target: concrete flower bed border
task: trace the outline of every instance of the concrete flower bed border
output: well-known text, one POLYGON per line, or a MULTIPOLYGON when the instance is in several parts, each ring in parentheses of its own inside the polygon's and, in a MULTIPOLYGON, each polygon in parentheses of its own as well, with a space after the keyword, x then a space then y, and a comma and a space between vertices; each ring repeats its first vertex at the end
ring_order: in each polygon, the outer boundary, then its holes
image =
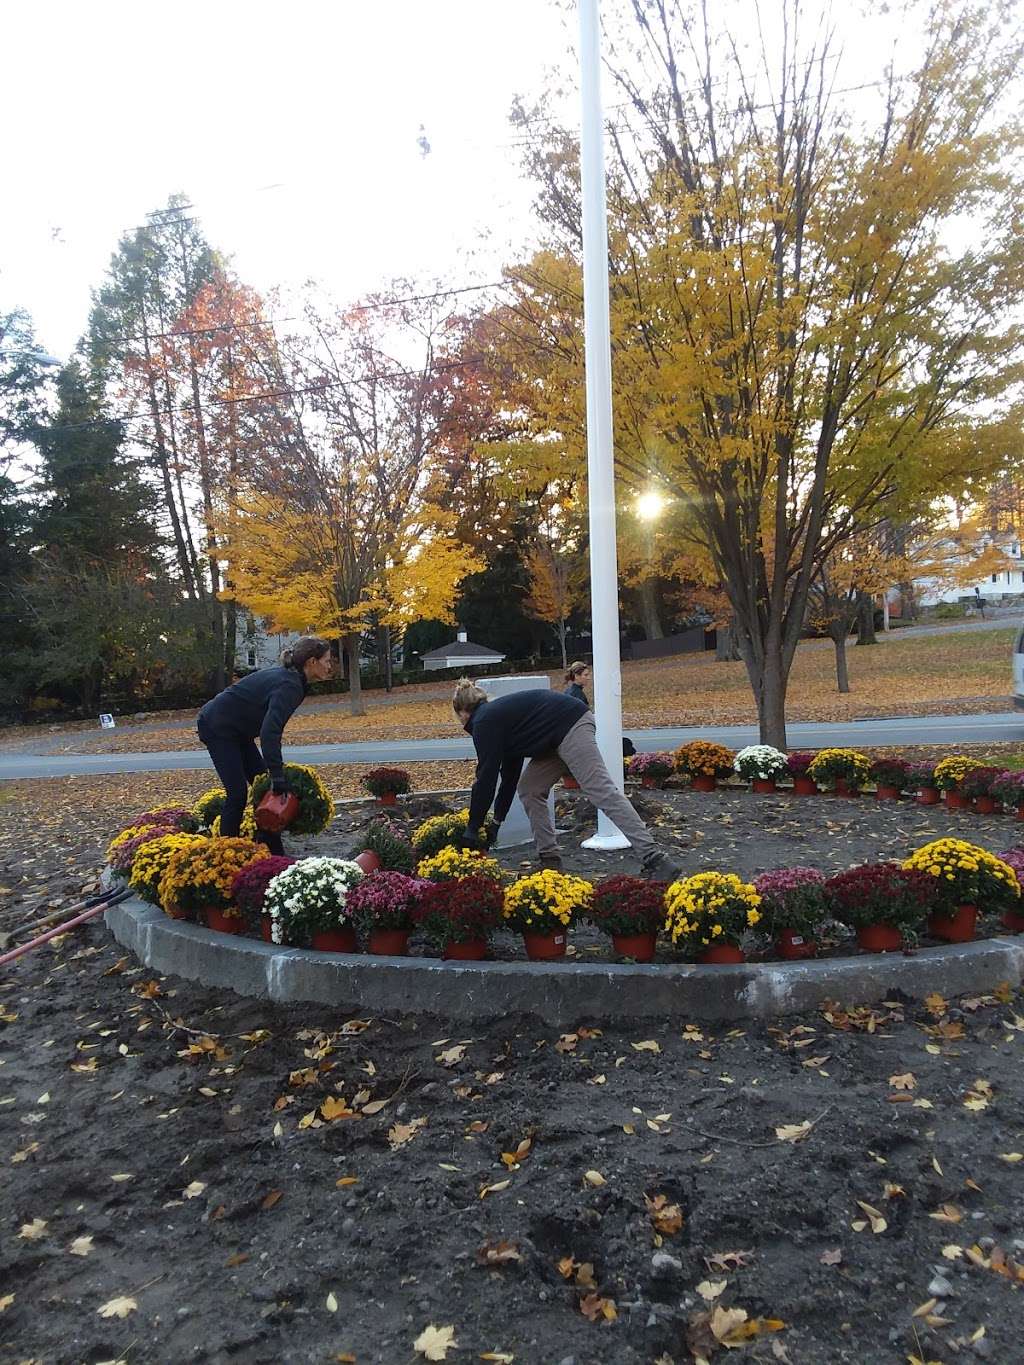
POLYGON ((282 1003, 308 1002, 373 1013, 416 1011, 469 1020, 515 1013, 532 1014, 552 1026, 630 1018, 729 1020, 773 1017, 812 1009, 828 999, 858 1005, 876 1003, 899 991, 918 1001, 936 990, 945 996, 986 991, 1005 980, 1015 987, 1024 980, 1024 937, 1007 936, 901 953, 815 960, 715 966, 683 964, 639 965, 569 961, 553 963, 503 962, 462 963, 436 959, 353 956, 268 945, 173 919, 138 899, 130 899, 107 911, 104 919, 117 941, 156 971, 282 1003))

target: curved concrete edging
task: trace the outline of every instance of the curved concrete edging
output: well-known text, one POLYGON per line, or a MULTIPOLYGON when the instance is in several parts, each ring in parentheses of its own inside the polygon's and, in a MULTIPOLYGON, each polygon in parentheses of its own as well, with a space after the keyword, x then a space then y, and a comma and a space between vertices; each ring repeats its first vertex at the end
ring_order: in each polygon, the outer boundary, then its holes
POLYGON ((594 963, 446 962, 436 959, 353 956, 274 946, 173 920, 140 900, 130 899, 107 911, 104 919, 116 940, 157 971, 275 1001, 321 1003, 352 1011, 425 1012, 457 1019, 493 1018, 506 1013, 529 1013, 556 1027, 581 1021, 635 1018, 728 1020, 772 1017, 812 1009, 829 999, 852 1005, 877 1003, 896 991, 920 1000, 935 990, 947 996, 990 990, 1002 980, 1018 986, 1024 977, 1024 938, 999 938, 921 950, 911 956, 889 954, 805 962, 707 966, 594 963))

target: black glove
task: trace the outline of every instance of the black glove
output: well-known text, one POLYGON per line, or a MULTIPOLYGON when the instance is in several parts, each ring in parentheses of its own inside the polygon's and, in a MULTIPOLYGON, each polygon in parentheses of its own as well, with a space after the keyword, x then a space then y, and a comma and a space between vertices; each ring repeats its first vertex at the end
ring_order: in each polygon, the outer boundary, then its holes
POLYGON ((291 789, 286 779, 282 778, 273 780, 272 785, 272 791, 274 795, 283 796, 290 794, 291 789))

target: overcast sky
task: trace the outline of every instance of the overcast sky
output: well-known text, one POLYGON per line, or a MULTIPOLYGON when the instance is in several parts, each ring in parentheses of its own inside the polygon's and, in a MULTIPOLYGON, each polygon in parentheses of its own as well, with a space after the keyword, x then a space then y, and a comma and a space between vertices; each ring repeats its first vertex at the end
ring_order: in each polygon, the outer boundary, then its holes
POLYGON ((191 196, 212 244, 232 255, 238 276, 260 290, 317 279, 340 300, 352 299, 398 274, 438 276, 451 285, 487 280, 530 230, 530 189, 519 179, 517 142, 507 118, 514 93, 537 94, 547 65, 565 66, 567 42, 576 35, 549 0, 429 0, 177 0, 171 5, 122 0, 52 0, 3 8, 6 209, 0 220, 0 310, 20 304, 33 315, 41 345, 64 359, 85 327, 91 289, 100 283, 119 236, 178 190, 191 196), (425 156, 418 144, 421 122, 431 150, 425 156))

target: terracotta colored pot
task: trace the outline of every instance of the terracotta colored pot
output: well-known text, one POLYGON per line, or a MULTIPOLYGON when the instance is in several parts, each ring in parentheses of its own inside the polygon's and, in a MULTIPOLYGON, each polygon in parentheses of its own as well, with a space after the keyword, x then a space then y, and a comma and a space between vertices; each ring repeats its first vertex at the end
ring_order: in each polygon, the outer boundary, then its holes
POLYGON ((443 952, 443 959, 448 960, 477 961, 486 958, 488 947, 487 939, 480 939, 463 942, 451 942, 446 945, 443 952))
POLYGON ((312 935, 310 946, 315 950, 342 953, 356 953, 358 948, 355 931, 350 925, 333 930, 319 931, 312 935))
POLYGON ((661 789, 663 785, 664 779, 660 779, 649 775, 645 775, 641 777, 641 784, 644 789, 661 789))
POLYGON ((175 907, 165 912, 169 917, 176 920, 185 921, 188 917, 186 912, 175 907))
POLYGON ((717 786, 717 779, 713 776, 709 776, 703 774, 692 777, 691 784, 693 790, 704 792, 710 792, 715 790, 717 786))
POLYGON ((385 791, 377 797, 378 804, 388 807, 393 807, 397 805, 397 793, 393 791, 385 791))
POLYGON ((530 960, 550 960, 564 957, 566 953, 567 941, 567 933, 564 929, 555 933, 523 933, 523 940, 527 955, 530 960))
POLYGON ((260 919, 260 936, 263 942, 272 943, 272 917, 268 914, 261 914, 260 919))
POLYGON ((726 943, 711 945, 698 955, 698 962, 706 964, 731 964, 742 963, 746 961, 744 952, 737 946, 726 943))
POLYGON ((1024 821, 1024 804, 1016 806, 1016 818, 1019 820, 1024 821))
POLYGON ((973 808, 977 814, 991 814, 996 813, 998 804, 995 798, 990 795, 981 795, 974 798, 973 803, 973 808))
POLYGON ((369 874, 377 870, 381 867, 381 860, 377 853, 370 850, 365 850, 358 855, 352 860, 362 869, 364 873, 369 874))
POLYGON ((276 794, 269 788, 255 809, 254 817, 257 827, 264 832, 279 833, 288 827, 297 817, 300 807, 299 798, 293 793, 276 794))
POLYGON ((783 960, 801 960, 816 957, 818 949, 818 943, 791 929, 785 929, 780 931, 776 941, 776 951, 783 960))
POLYGON ((229 916, 221 909, 214 907, 206 907, 203 912, 206 924, 209 928, 225 934, 239 935, 244 933, 245 926, 240 916, 229 916))
POLYGON ((968 904, 957 906, 953 915, 934 913, 928 918, 928 931, 934 937, 953 943, 967 942, 975 939, 976 924, 978 912, 977 906, 968 904))
POLYGON ((900 794, 899 787, 883 784, 876 786, 875 796, 876 800, 899 800, 900 794))
POLYGON ((804 775, 795 775, 793 778, 793 790, 795 795, 804 795, 809 796, 819 794, 819 789, 816 782, 812 779, 804 775))
POLYGON ((954 809, 968 809, 970 804, 969 799, 960 792, 952 788, 946 790, 944 795, 947 808, 954 809))
POLYGON ((372 954, 378 955, 401 956, 407 955, 410 931, 374 928, 369 932, 368 951, 372 954))
POLYGON ((847 779, 838 776, 835 786, 835 795, 847 798, 858 798, 861 794, 859 788, 850 785, 847 779))
POLYGON ((891 925, 878 923, 859 927, 856 934, 858 945, 862 950, 869 952, 881 952, 902 950, 904 946, 903 934, 891 925))
POLYGON ((579 790, 579 784, 575 778, 570 774, 565 774, 562 779, 562 784, 565 789, 572 790, 579 790))
POLYGON ((1006 929, 1012 932, 1019 933, 1024 932, 1024 914, 1011 910, 1006 910, 1001 917, 1000 924, 1006 929))
POLYGON ((777 791, 776 779, 772 778, 752 778, 752 791, 757 794, 771 794, 777 791))
POLYGON ((938 788, 931 786, 921 787, 916 799, 917 804, 928 806, 939 803, 941 794, 938 788))
POLYGON ((654 931, 649 933, 612 934, 612 943, 614 952, 620 956, 631 958, 638 962, 649 962, 653 960, 655 952, 657 935, 654 931))

